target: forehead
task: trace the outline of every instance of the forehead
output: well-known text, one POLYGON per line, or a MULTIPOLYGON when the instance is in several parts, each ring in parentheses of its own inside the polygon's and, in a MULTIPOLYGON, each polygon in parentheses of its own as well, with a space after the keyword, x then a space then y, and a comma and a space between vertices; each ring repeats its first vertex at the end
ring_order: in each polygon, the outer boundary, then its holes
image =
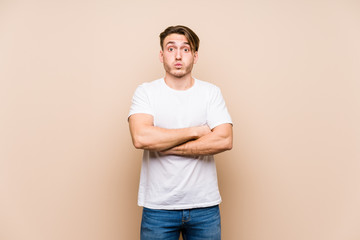
POLYGON ((171 42, 171 43, 182 44, 189 44, 188 40, 185 35, 179 34, 171 34, 166 37, 165 37, 164 41, 164 45, 165 45, 171 42))

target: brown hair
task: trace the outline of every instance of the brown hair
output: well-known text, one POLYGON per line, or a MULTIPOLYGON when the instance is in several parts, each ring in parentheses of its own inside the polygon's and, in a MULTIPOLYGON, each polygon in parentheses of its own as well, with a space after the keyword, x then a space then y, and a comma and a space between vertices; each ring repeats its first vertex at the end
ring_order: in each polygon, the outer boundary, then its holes
POLYGON ((171 26, 167 28, 159 35, 160 39, 160 44, 162 51, 163 49, 163 44, 164 40, 168 35, 173 34, 180 34, 185 36, 189 42, 191 49, 193 52, 197 52, 199 48, 200 39, 198 37, 191 29, 185 26, 179 25, 175 26, 171 26))

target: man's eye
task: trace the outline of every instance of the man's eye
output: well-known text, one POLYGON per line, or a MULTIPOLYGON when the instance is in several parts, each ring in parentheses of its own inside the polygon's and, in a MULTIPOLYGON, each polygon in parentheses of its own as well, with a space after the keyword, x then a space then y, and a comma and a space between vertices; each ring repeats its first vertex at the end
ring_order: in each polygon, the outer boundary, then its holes
POLYGON ((185 52, 189 52, 189 49, 185 48, 184 50, 185 52))
POLYGON ((173 48, 168 48, 169 51, 173 51, 175 49, 173 48))

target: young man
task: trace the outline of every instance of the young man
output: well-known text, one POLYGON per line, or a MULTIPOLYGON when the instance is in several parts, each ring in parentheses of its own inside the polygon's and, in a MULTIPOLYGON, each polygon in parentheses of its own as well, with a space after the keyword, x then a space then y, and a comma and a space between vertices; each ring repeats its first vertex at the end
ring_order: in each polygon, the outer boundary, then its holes
POLYGON ((212 84, 193 78, 191 73, 193 66, 198 59, 199 38, 192 30, 184 26, 171 26, 160 34, 160 41, 161 49, 159 57, 164 66, 165 72, 165 77, 148 83, 144 83, 137 88, 134 95, 128 119, 133 143, 136 148, 144 150, 138 198, 138 206, 144 206, 140 234, 142 240, 178 240, 181 231, 184 240, 189 239, 195 240, 199 239, 216 240, 221 238, 220 214, 218 205, 221 201, 218 187, 216 169, 213 155, 228 150, 232 149, 232 122, 219 88, 212 84))

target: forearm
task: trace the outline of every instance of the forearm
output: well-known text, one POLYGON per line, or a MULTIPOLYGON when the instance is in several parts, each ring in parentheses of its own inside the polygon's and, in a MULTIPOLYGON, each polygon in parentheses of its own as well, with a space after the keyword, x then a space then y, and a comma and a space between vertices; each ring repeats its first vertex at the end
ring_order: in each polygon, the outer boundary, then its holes
POLYGON ((151 126, 149 126, 144 128, 140 131, 137 134, 133 139, 134 146, 139 149, 144 149, 156 151, 162 151, 184 143, 191 140, 198 139, 199 135, 196 127, 185 128, 181 129, 167 129, 151 126))
POLYGON ((168 129, 157 127, 153 125, 153 116, 146 114, 133 114, 129 119, 129 125, 133 143, 136 148, 140 149, 144 149, 156 151, 162 151, 184 143, 191 140, 197 139, 211 132, 207 125, 178 129, 168 129))
POLYGON ((163 152, 163 154, 173 155, 188 156, 214 155, 230 149, 232 148, 232 127, 229 123, 220 127, 214 131, 202 137, 195 140, 189 141, 169 149, 163 152))

